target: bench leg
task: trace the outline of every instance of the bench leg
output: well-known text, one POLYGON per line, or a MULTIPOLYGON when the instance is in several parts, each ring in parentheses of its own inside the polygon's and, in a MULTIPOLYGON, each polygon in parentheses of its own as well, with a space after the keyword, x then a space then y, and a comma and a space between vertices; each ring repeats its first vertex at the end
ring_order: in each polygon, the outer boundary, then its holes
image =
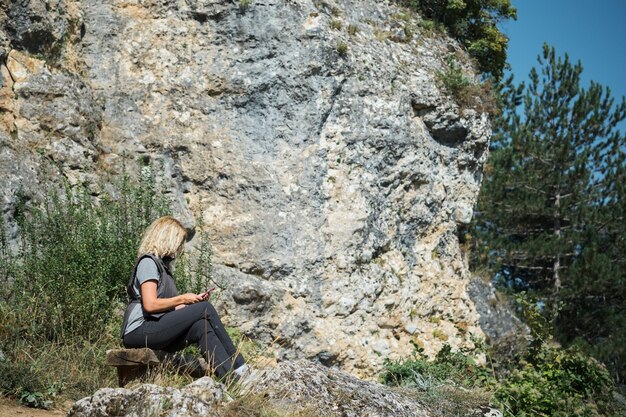
POLYGON ((119 387, 124 387, 128 383, 134 380, 145 376, 148 370, 148 365, 140 365, 136 366, 117 366, 118 381, 119 387))

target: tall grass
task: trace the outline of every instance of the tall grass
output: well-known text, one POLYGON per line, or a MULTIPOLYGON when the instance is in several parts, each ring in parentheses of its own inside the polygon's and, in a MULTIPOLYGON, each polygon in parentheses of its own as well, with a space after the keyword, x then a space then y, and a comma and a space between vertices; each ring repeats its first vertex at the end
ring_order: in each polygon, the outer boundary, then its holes
POLYGON ((104 368, 104 350, 118 345, 122 310, 126 302, 125 285, 133 266, 140 237, 145 227, 158 217, 167 213, 169 205, 150 166, 143 166, 139 181, 132 181, 126 174, 114 184, 115 193, 101 192, 96 200, 86 188, 50 185, 41 204, 28 206, 23 193, 18 192, 18 204, 15 219, 18 232, 16 245, 10 245, 4 220, 0 220, 0 366, 0 394, 15 397, 29 405, 44 407, 57 397, 74 399, 92 393, 96 388, 114 383, 113 371, 104 368))

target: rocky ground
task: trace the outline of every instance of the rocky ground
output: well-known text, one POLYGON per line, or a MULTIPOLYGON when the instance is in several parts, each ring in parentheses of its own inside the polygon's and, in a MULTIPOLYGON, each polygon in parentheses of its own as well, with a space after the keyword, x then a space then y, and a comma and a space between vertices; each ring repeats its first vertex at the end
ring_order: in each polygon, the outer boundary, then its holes
MULTIPOLYGON (((345 372, 329 368, 305 360, 283 362, 275 367, 259 371, 246 379, 238 389, 227 391, 225 386, 217 383, 209 377, 204 377, 182 388, 165 387, 149 384, 140 385, 130 389, 120 388, 105 388, 75 403, 68 413, 68 417, 100 417, 157 415, 162 416, 263 416, 263 410, 273 410, 275 414, 266 415, 297 416, 388 417, 423 417, 448 415, 434 412, 409 391, 395 390, 372 381, 363 381, 345 372)), ((471 406, 469 401, 463 415, 470 417, 490 416, 495 417, 502 416, 499 412, 483 404, 471 406)))
POLYGON ((72 404, 68 404, 64 409, 45 410, 26 407, 18 404, 15 401, 4 398, 0 398, 0 417, 46 417, 65 416, 70 408, 72 404))

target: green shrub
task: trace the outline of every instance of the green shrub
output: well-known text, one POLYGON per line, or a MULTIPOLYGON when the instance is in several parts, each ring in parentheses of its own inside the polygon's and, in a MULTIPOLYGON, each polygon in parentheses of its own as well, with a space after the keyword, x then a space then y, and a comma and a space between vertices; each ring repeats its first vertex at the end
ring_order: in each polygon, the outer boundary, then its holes
POLYGON ((623 416, 626 409, 613 400, 614 383, 605 367, 594 359, 575 349, 564 349, 539 342, 523 356, 522 360, 506 372, 504 379, 498 380, 492 369, 476 363, 470 351, 454 352, 446 345, 432 361, 419 353, 410 359, 396 362, 386 361, 384 370, 380 377, 381 382, 389 385, 415 389, 429 394, 425 399, 429 406, 446 412, 454 409, 449 403, 463 391, 472 390, 474 396, 482 396, 482 406, 492 403, 502 410, 505 416, 623 416), (453 388, 460 387, 460 391, 453 388))
POLYGON ((443 87, 454 99, 461 108, 470 108, 480 112, 485 112, 491 115, 496 115, 500 112, 496 98, 495 93, 489 80, 481 83, 475 82, 466 75, 460 65, 457 64, 453 56, 449 56, 446 60, 446 65, 444 70, 437 73, 437 78, 443 87))
POLYGON ((419 26, 428 34, 438 33, 439 32, 444 33, 445 29, 444 25, 440 22, 428 19, 424 19, 419 22, 419 26))
POLYGON ((192 292, 197 293, 202 293, 208 290, 212 282, 217 288, 224 289, 224 283, 215 282, 212 273, 213 268, 212 263, 212 247, 207 232, 203 230, 203 223, 199 222, 197 226, 200 230, 199 235, 199 245, 195 251, 195 262, 192 263, 189 259, 190 254, 184 253, 177 262, 176 268, 173 272, 175 277, 178 289, 180 293, 192 292))
POLYGON ((431 362, 424 354, 416 353, 413 358, 397 362, 385 361, 385 368, 380 377, 382 383, 393 386, 424 387, 424 382, 439 383, 445 382, 468 388, 486 387, 494 385, 495 381, 489 369, 484 366, 478 364, 468 352, 452 352, 451 347, 446 343, 431 362))
POLYGON ((577 350, 543 346, 535 355, 527 357, 496 390, 495 397, 499 403, 503 404, 507 414, 515 416, 586 416, 619 415, 612 400, 613 382, 606 368, 596 361, 577 350))
POLYGON ((341 41, 340 40, 337 44, 336 49, 338 54, 343 57, 344 56, 346 56, 348 52, 348 46, 345 42, 341 41))
POLYGON ((106 193, 101 197, 99 203, 95 204, 87 188, 73 189, 66 185, 62 191, 50 186, 43 205, 26 210, 26 205, 23 197, 17 197, 22 201, 18 207, 18 226, 20 241, 18 253, 13 256, 18 267, 14 266, 11 300, 18 311, 28 312, 29 326, 18 326, 15 337, 31 339, 43 337, 50 341, 71 338, 77 336, 87 339, 100 337, 100 332, 112 315, 115 305, 112 301, 124 296, 124 288, 134 261, 139 240, 145 227, 156 218, 165 213, 168 204, 161 198, 156 198, 155 179, 150 167, 143 167, 139 185, 132 185, 127 175, 118 186, 120 195, 115 199, 106 193))
MULTIPOLYGON (((510 0, 402 0, 402 2, 417 11, 426 19, 442 23, 453 37, 463 44, 473 58, 475 58, 481 71, 490 74, 497 79, 501 79, 506 63, 506 50, 508 46, 508 39, 497 27, 498 23, 507 19, 516 19, 517 11, 511 4, 510 0)), ((431 30, 435 29, 436 25, 427 21, 422 26, 432 26, 431 30)))
POLYGON ((447 91, 453 96, 458 99, 461 99, 466 92, 467 88, 472 85, 472 80, 464 74, 463 69, 457 64, 452 56, 449 56, 446 60, 446 66, 444 70, 437 73, 437 77, 447 91))
POLYGON ((600 363, 576 347, 564 349, 554 344, 552 338, 554 324, 551 311, 547 311, 531 294, 521 292, 516 295, 515 302, 521 317, 530 329, 530 340, 518 362, 507 362, 508 368, 503 379, 495 392, 494 399, 506 410, 508 415, 519 416, 549 415, 554 416, 580 416, 621 415, 626 411, 613 400, 614 382, 606 368, 600 363))
MULTIPOLYGON (((0 395, 8 395, 30 406, 47 407, 56 396, 75 399, 91 393, 99 387, 114 384, 113 370, 104 366, 105 350, 118 345, 122 310, 126 302, 125 286, 133 266, 140 237, 146 226, 167 211, 168 205, 150 166, 140 168, 140 180, 134 183, 127 174, 114 184, 115 195, 100 191, 98 201, 91 196, 97 186, 72 188, 66 185, 60 189, 50 186, 42 203, 29 207, 23 193, 18 193, 18 205, 15 218, 18 227, 17 246, 12 248, 7 237, 4 219, 0 220, 0 351, 0 395)), ((210 253, 199 256, 196 266, 210 275, 210 253)))
POLYGON ((495 380, 489 369, 478 364, 468 352, 452 352, 449 345, 445 345, 432 361, 421 353, 417 353, 410 359, 396 362, 386 361, 384 372, 379 376, 382 383, 392 386, 403 387, 405 394, 413 396, 420 402, 425 404, 433 416, 461 416, 474 415, 476 409, 488 405, 492 399, 491 387, 495 385, 495 380))

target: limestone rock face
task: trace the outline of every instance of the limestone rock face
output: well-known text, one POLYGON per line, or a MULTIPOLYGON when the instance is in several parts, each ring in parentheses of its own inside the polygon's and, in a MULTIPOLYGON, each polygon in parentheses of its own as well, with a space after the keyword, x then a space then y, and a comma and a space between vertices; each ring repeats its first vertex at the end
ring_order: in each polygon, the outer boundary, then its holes
POLYGON ((515 314, 509 303, 499 298, 494 287, 490 284, 479 278, 473 278, 468 288, 468 292, 480 316, 480 326, 486 336, 492 342, 498 342, 504 339, 514 336, 519 337, 531 333, 528 328, 515 314))
POLYGON ((458 106, 437 80, 449 56, 466 63, 465 55, 453 41, 421 30, 418 16, 412 16, 392 2, 369 1, 255 0, 249 3, 220 0, 87 0, 54 2, 19 2, 20 7, 0 8, 0 76, 0 168, 4 215, 11 217, 18 183, 34 196, 45 176, 37 171, 40 155, 57 162, 58 172, 46 175, 65 176, 72 184, 97 181, 120 172, 124 159, 140 157, 162 162, 164 177, 175 200, 175 213, 185 219, 202 218, 213 244, 216 279, 228 283, 219 305, 227 322, 268 347, 277 360, 308 358, 364 376, 375 375, 385 357, 404 358, 418 345, 433 355, 446 342, 455 348, 472 344, 471 336, 482 337, 475 306, 468 296, 469 273, 458 240, 472 215, 490 134, 487 114, 458 106), (29 40, 34 22, 56 22, 45 36, 51 46, 38 51, 29 40))

